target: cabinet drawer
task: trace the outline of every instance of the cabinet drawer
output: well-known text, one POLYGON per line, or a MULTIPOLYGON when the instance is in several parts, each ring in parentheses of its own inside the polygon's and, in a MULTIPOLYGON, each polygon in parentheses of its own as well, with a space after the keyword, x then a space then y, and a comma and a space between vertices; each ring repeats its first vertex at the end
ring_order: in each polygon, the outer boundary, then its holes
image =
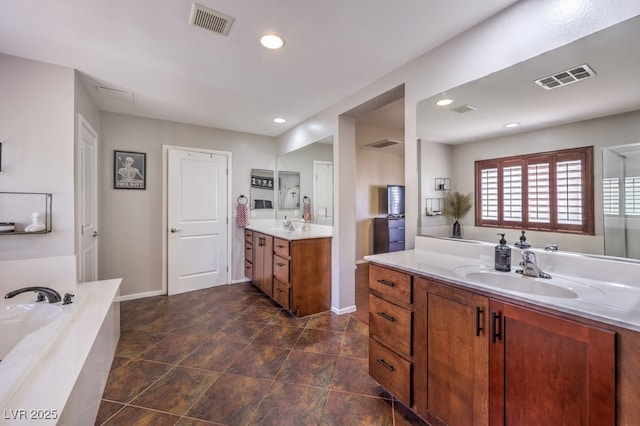
POLYGON ((283 258, 275 254, 273 262, 273 272, 276 279, 281 281, 285 283, 289 283, 289 260, 283 258))
POLYGON ((289 257, 290 253, 289 248, 289 241, 283 239, 275 238, 274 239, 274 253, 283 257, 289 257))
POLYGON ((245 261, 245 276, 251 281, 253 281, 253 264, 250 262, 246 260, 245 261))
POLYGON ((404 228, 392 228, 394 229, 389 229, 389 241, 390 243, 399 242, 404 242, 405 240, 405 232, 404 228))
POLYGON ((410 396, 411 370, 412 364, 374 340, 370 338, 369 345, 369 373, 376 381, 405 404, 407 407, 411 406, 410 396))
POLYGON ((381 294, 388 297, 408 304, 412 303, 412 279, 411 275, 384 268, 374 264, 369 265, 369 283, 370 289, 375 290, 381 294))
POLYGON ((253 264, 253 244, 245 242, 245 246, 244 250, 245 254, 245 261, 252 262, 253 264))
POLYGON ((245 242, 248 243, 252 243, 253 237, 253 231, 249 230, 245 230, 245 242))
POLYGON ((390 231, 393 229, 402 228, 404 231, 405 223, 405 219, 397 219, 393 220, 389 220, 388 223, 388 227, 390 231))
POLYGON ((290 309, 290 289, 289 285, 280 281, 276 279, 274 282, 274 294, 273 296, 276 302, 280 304, 284 308, 288 310, 290 309))
POLYGON ((412 312, 373 295, 369 295, 369 324, 370 336, 378 340, 394 350, 397 353, 407 358, 411 357, 411 341, 412 319, 412 312))

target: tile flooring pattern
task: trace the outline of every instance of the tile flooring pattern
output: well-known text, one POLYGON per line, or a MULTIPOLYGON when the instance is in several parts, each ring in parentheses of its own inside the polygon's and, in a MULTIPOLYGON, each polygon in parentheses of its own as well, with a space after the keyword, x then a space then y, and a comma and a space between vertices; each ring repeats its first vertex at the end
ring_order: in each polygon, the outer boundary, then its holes
POLYGON ((298 319, 290 315, 250 284, 235 284, 173 296, 162 296, 121 302, 121 336, 95 424, 114 425, 389 425, 420 425, 425 424, 368 376, 368 325, 351 315, 337 315, 327 312, 298 319))

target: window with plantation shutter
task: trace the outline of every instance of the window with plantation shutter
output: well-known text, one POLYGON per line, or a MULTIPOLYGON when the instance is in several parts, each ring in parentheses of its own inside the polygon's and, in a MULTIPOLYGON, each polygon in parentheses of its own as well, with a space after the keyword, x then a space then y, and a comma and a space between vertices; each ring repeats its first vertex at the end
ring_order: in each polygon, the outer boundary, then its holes
POLYGON ((605 215, 620 215, 620 178, 603 178, 603 211, 605 215))
MULTIPOLYGON (((574 149, 487 160, 476 161, 476 226, 482 226, 580 233, 594 235, 593 190, 593 146, 574 149)), ((635 201, 636 214, 640 215, 640 176, 635 184, 637 189, 635 201)))
POLYGON ((625 177, 625 215, 640 215, 640 177, 625 177))

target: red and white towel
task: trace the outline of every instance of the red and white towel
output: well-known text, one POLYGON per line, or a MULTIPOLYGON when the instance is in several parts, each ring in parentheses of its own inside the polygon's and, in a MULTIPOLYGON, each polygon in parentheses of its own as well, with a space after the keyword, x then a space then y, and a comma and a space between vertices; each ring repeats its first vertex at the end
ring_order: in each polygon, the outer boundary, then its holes
POLYGON ((236 207, 236 213, 237 225, 240 227, 245 227, 249 225, 247 204, 245 203, 238 202, 237 206, 236 207))

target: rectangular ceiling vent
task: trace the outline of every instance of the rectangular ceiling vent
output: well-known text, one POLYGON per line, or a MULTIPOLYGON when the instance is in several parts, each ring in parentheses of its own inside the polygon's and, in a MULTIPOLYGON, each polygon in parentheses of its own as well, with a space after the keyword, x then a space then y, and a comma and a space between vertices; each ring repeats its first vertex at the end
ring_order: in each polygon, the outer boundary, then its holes
POLYGON ((113 88, 102 86, 96 86, 97 92, 101 97, 132 103, 134 103, 134 94, 130 92, 113 88))
POLYGON ((459 113, 463 113, 477 110, 477 107, 476 107, 472 105, 467 104, 459 106, 450 109, 451 111, 459 113))
POLYGON ((375 142, 366 145, 367 147, 378 148, 382 148, 394 145, 401 143, 401 142, 393 140, 387 139, 386 139, 375 142))
POLYGON ((586 64, 584 64, 565 71, 563 71, 534 81, 536 84, 547 90, 553 89, 580 81, 582 81, 597 74, 586 64))
POLYGON ((234 22, 235 18, 220 12, 201 5, 194 2, 192 6, 191 14, 189 24, 226 36, 229 32, 232 24, 234 22))

